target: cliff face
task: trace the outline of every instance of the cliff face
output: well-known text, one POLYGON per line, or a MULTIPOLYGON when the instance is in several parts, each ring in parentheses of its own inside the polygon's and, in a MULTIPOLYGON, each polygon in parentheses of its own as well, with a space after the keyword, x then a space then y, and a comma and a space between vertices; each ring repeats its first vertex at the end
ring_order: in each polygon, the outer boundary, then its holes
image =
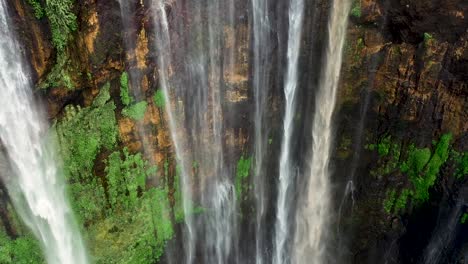
MULTIPOLYGON (((351 13, 335 118, 336 133, 333 160, 335 189, 334 194, 338 229, 336 237, 348 237, 340 243, 343 258, 352 259, 354 263, 380 263, 383 255, 388 263, 413 263, 423 257, 431 240, 431 234, 463 200, 459 214, 466 213, 466 152, 468 148, 468 86, 468 36, 467 7, 463 0, 437 1, 355 0, 351 13), (422 168, 412 169, 413 159, 420 159, 418 150, 430 153, 422 168), (344 191, 346 185, 353 186, 352 196, 344 191), (417 177, 425 183, 418 186, 417 177), (430 194, 427 198, 421 192, 430 194)), ((29 1, 15 0, 11 4, 16 27, 32 70, 37 94, 46 104, 50 120, 60 128, 62 139, 72 140, 78 135, 68 136, 64 131, 68 121, 76 120, 70 129, 82 128, 84 140, 96 140, 96 148, 84 151, 83 159, 77 161, 64 158, 65 162, 87 163, 76 171, 77 175, 89 174, 89 178, 74 178, 74 170, 64 166, 71 180, 91 185, 96 181, 102 183, 103 205, 111 201, 108 175, 112 154, 117 152, 124 160, 139 152, 144 153, 148 163, 159 168, 156 173, 144 173, 149 186, 157 186, 160 182, 167 183, 171 222, 178 221, 178 174, 164 106, 157 100, 159 88, 154 26, 149 9, 151 1, 132 2, 133 27, 124 30, 118 3, 89 0, 76 1, 69 12, 76 15, 76 24, 65 37, 65 46, 56 45, 53 26, 47 16, 37 19, 29 1), (121 90, 127 85, 132 92, 132 85, 142 87, 142 97, 133 99, 147 102, 138 119, 130 114, 121 90), (100 126, 104 118, 111 124, 106 129, 100 126), (129 45, 125 43, 124 38, 135 40, 129 45), (139 133, 137 128, 150 132, 146 134, 139 133), (102 103, 97 102, 101 96, 106 97, 102 103), (126 73, 130 73, 133 79, 127 80, 126 73), (109 94, 101 93, 107 87, 109 94)), ((223 98, 224 107, 235 109, 236 116, 226 116, 232 127, 225 127, 223 144, 230 146, 227 160, 235 162, 242 154, 250 151, 252 139, 252 123, 251 58, 250 49, 252 32, 247 4, 241 1, 235 28, 226 28, 225 42, 236 46, 238 57, 233 69, 227 69, 222 78, 227 91, 223 98), (233 40, 230 30, 243 37, 233 40)), ((304 43, 316 43, 316 50, 306 50, 301 60, 321 61, 322 40, 311 35, 326 36, 328 1, 318 1, 309 4, 323 11, 306 17, 304 43)), ((274 76, 272 80, 272 91, 269 98, 272 148, 268 161, 269 167, 275 167, 280 146, 283 99, 281 87, 282 78, 274 76)), ((83 217, 84 227, 94 231, 93 243, 103 243, 107 236, 120 228, 135 227, 112 223, 99 217, 83 217)), ((461 263, 467 240, 456 234, 442 258, 448 263, 461 263)), ((305 120, 315 106, 308 106, 314 91, 304 90, 299 92, 305 120)), ((303 71, 302 82, 316 83, 318 76, 303 71)), ((68 154, 77 155, 81 153, 80 143, 71 142, 68 154)), ((280 72, 285 58, 275 57, 274 71, 280 72)), ((306 129, 296 136, 305 142, 311 141, 306 129)), ((74 208, 90 214, 98 212, 81 205, 74 208)), ((459 234, 467 230, 466 225, 456 225, 459 234)), ((251 201, 247 199, 243 204, 248 215, 251 201)), ((81 195, 82 190, 71 189, 72 197, 81 195)), ((183 44, 174 35, 176 48, 183 48, 183 44)), ((286 44, 279 41, 276 48, 283 49, 286 44)), ((167 10, 170 16, 172 6, 168 3, 167 10)), ((183 66, 175 64, 174 71, 183 66)), ((2 209, 2 219, 7 219, 2 209)))

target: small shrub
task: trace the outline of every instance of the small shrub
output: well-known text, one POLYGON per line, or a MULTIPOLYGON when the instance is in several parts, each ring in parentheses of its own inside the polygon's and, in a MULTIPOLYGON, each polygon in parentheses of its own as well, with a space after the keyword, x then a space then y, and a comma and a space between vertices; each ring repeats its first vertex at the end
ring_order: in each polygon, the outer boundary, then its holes
POLYGON ((144 117, 147 107, 147 103, 146 101, 142 101, 140 102, 135 104, 127 107, 122 110, 122 114, 127 117, 131 118, 135 120, 142 120, 144 117))

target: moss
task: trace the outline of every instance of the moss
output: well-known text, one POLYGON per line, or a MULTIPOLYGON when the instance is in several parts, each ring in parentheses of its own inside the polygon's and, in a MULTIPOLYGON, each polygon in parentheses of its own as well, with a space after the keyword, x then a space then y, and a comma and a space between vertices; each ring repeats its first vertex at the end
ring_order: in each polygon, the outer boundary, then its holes
POLYGON ((63 51, 67 45, 71 37, 72 33, 77 30, 77 17, 72 11, 74 3, 74 0, 47 0, 45 7, 45 12, 48 18, 52 35, 52 42, 55 48, 59 51, 63 51))
POLYGON ((460 153, 452 149, 451 154, 451 160, 454 162, 455 166, 455 175, 457 179, 461 179, 467 176, 468 174, 468 152, 466 152, 460 153))
POLYGON ((158 107, 162 109, 165 105, 165 99, 164 94, 162 90, 158 89, 155 93, 153 97, 154 104, 158 107))
POLYGON ((366 148, 372 151, 377 151, 379 155, 378 165, 375 169, 371 170, 371 175, 376 175, 380 176, 387 175, 397 171, 408 176, 409 183, 411 183, 411 188, 403 189, 397 199, 396 194, 392 192, 387 193, 387 197, 384 201, 384 210, 389 213, 393 209, 394 214, 397 214, 404 210, 408 201, 413 201, 416 205, 426 202, 429 198, 429 191, 435 183, 441 167, 445 164, 448 159, 450 151, 451 134, 443 134, 439 141, 434 142, 434 150, 427 148, 418 148, 412 143, 403 154, 406 158, 404 161, 400 162, 401 146, 399 143, 393 141, 390 136, 383 138, 379 143, 366 145, 366 148))
POLYGON ((393 189, 389 191, 387 191, 387 195, 383 203, 383 207, 386 213, 387 212, 389 214, 391 213, 395 202, 396 196, 396 191, 393 189))
POLYGON ((103 106, 111 99, 110 92, 110 83, 108 82, 104 84, 100 90, 99 94, 96 97, 93 102, 93 107, 99 107, 103 106))
POLYGON ((463 224, 468 223, 468 212, 466 212, 461 216, 460 221, 460 223, 463 224))
POLYGON ((430 34, 426 32, 423 35, 423 39, 425 47, 426 46, 428 46, 430 42, 433 38, 434 37, 430 34))
POLYGON ((105 102, 109 99, 108 92, 108 87, 105 86, 95 100, 92 107, 83 108, 72 106, 66 106, 64 118, 55 124, 53 128, 60 146, 59 150, 64 164, 63 170, 69 183, 72 205, 79 218, 83 222, 87 222, 102 214, 102 209, 106 202, 103 188, 99 179, 94 177, 93 170, 95 161, 99 152, 105 149, 112 149, 116 146, 118 131, 114 112, 115 108, 114 102, 105 102))
POLYGON ((144 117, 147 107, 147 103, 146 101, 142 101, 135 104, 131 105, 127 107, 122 110, 122 114, 127 117, 131 118, 135 120, 142 120, 144 117))
POLYGON ((244 158, 244 156, 241 156, 237 164, 236 177, 235 187, 236 189, 237 198, 240 199, 245 192, 248 187, 248 183, 246 183, 246 181, 250 173, 251 166, 252 162, 252 157, 244 158))
POLYGON ((38 19, 40 19, 44 17, 44 14, 45 12, 41 4, 38 0, 27 0, 27 2, 32 8, 34 12, 34 16, 38 19))
POLYGON ((129 91, 128 73, 127 72, 123 72, 120 78, 120 94, 122 103, 126 106, 131 105, 129 104, 133 102, 133 98, 130 96, 129 91))
POLYGON ((40 89, 45 89, 57 87, 65 87, 72 91, 75 87, 75 86, 70 73, 75 71, 72 66, 71 61, 67 54, 63 51, 59 51, 57 54, 57 58, 56 63, 51 70, 47 75, 46 79, 38 85, 40 89))
POLYGON ((358 18, 362 17, 361 16, 361 5, 360 0, 354 0, 351 8, 351 16, 358 18))
POLYGON ((107 173, 106 178, 108 185, 108 195, 111 208, 115 209, 119 207, 128 209, 135 205, 138 199, 138 192, 144 190, 146 183, 146 179, 150 176, 156 173, 157 167, 153 166, 149 166, 148 162, 143 159, 140 153, 134 154, 130 154, 127 148, 123 148, 123 160, 120 151, 116 151, 111 154, 105 162, 106 166, 105 171, 107 173))
POLYGON ((2 230, 0 230, 0 263, 5 264, 40 264, 45 263, 44 259, 41 252, 38 241, 34 239, 32 235, 22 235, 16 238, 11 238, 2 230))

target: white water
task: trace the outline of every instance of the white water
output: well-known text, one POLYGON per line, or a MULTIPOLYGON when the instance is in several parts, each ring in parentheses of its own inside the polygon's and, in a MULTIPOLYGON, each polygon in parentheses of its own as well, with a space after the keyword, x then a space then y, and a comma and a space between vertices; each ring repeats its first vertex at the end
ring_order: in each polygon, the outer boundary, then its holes
POLYGON ((4 0, 0 0, 0 73, 0 87, 1 91, 0 102, 0 141, 4 144, 11 166, 12 174, 5 179, 9 192, 15 207, 23 220, 40 242, 49 264, 80 264, 87 263, 87 257, 81 237, 77 230, 72 213, 67 202, 64 183, 55 165, 54 157, 50 143, 46 141, 47 126, 42 114, 42 110, 34 101, 31 89, 31 85, 26 68, 22 64, 22 59, 19 53, 20 49, 11 30, 8 19, 8 14, 4 0))
POLYGON ((167 17, 163 0, 155 0, 153 4, 154 20, 156 35, 156 45, 158 49, 159 57, 158 55, 159 80, 162 91, 163 90, 165 102, 165 109, 168 119, 169 127, 176 154, 181 170, 181 186, 183 194, 182 199, 184 214, 184 218, 186 229, 184 236, 185 262, 189 264, 193 262, 195 245, 195 234, 194 225, 192 217, 192 211, 193 211, 191 202, 192 198, 192 183, 190 175, 187 171, 187 163, 182 152, 181 142, 177 133, 176 122, 172 113, 169 93, 170 89, 169 74, 171 63, 171 45, 167 17))
POLYGON ((336 93, 339 80, 342 61, 342 54, 346 33, 349 12, 351 4, 351 0, 334 0, 332 6, 328 26, 328 35, 325 62, 325 66, 319 84, 319 90, 316 96, 316 107, 312 129, 313 139, 312 155, 310 177, 304 202, 298 207, 296 215, 296 234, 294 244, 294 253, 293 258, 296 263, 312 263, 316 264, 325 263, 326 246, 328 238, 328 227, 330 203, 330 174, 328 166, 329 164, 330 150, 332 145, 332 117, 336 101, 336 93))
POLYGON ((291 138, 293 130, 293 121, 295 113, 296 103, 296 91, 298 75, 298 62, 300 51, 301 34, 302 30, 304 8, 304 4, 303 0, 291 0, 289 8, 289 25, 287 55, 287 69, 284 92, 285 94, 285 117, 284 115, 282 146, 280 158, 279 179, 279 184, 276 221, 275 226, 275 238, 273 262, 277 264, 287 263, 288 253, 286 242, 288 238, 289 230, 289 225, 288 220, 290 212, 288 202, 291 198, 289 189, 293 179, 290 148, 291 146, 291 138))
POLYGON ((269 87, 268 77, 270 64, 269 55, 271 41, 270 36, 270 23, 268 15, 268 0, 252 0, 253 20, 253 82, 255 106, 254 121, 255 128, 254 165, 254 179, 256 215, 256 259, 256 264, 262 264, 266 261, 264 260, 265 252, 265 235, 267 231, 265 231, 265 214, 267 209, 266 188, 265 184, 266 180, 265 176, 264 159, 268 145, 267 140, 265 118, 265 112, 269 87))

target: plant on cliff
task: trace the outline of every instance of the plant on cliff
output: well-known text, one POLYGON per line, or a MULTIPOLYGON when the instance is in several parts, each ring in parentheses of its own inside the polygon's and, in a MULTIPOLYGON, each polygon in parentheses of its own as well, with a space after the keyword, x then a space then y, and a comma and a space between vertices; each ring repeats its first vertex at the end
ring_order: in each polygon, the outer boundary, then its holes
POLYGON ((111 208, 115 209, 117 207, 127 208, 128 209, 135 205, 138 199, 138 192, 141 192, 145 189, 147 177, 156 173, 157 169, 155 166, 149 166, 148 162, 143 159, 141 153, 134 154, 130 154, 127 148, 123 148, 123 160, 121 154, 118 150, 112 153, 105 162, 106 166, 105 171, 107 174, 106 178, 108 183, 108 195, 111 208))
POLYGON ((460 219, 460 223, 463 224, 468 223, 468 212, 467 212, 463 213, 463 214, 460 219))
POLYGON ((155 93, 153 97, 154 104, 159 108, 164 108, 165 104, 165 99, 164 94, 162 90, 158 89, 155 93))
POLYGON ((40 264, 45 263, 38 242, 30 235, 25 235, 19 236, 15 238, 10 238, 4 231, 0 229, 0 263, 5 264, 40 264))
POLYGON ((120 78, 120 95, 122 103, 126 106, 131 105, 129 104, 133 102, 133 98, 130 96, 129 91, 129 85, 128 74, 127 72, 123 72, 120 78))
POLYGON ((41 4, 38 0, 27 0, 28 3, 32 8, 34 12, 34 14, 37 19, 41 19, 44 15, 44 10, 41 4))
POLYGON ((73 31, 77 31, 77 17, 72 11, 74 0, 46 0, 45 11, 48 18, 52 34, 52 42, 55 48, 59 51, 63 51, 67 45, 73 31))
POLYGON ((243 154, 237 163, 236 178, 235 186, 237 198, 240 199, 242 198, 242 194, 244 194, 248 186, 248 182, 247 182, 251 167, 252 159, 252 157, 244 158, 243 154))
POLYGON ((147 103, 146 101, 142 101, 137 103, 136 104, 130 105, 122 110, 122 114, 127 117, 131 118, 135 120, 142 120, 144 117, 147 107, 147 103))
POLYGON ((362 17, 361 16, 361 4, 360 0, 354 0, 351 8, 351 16, 358 18, 362 17))

